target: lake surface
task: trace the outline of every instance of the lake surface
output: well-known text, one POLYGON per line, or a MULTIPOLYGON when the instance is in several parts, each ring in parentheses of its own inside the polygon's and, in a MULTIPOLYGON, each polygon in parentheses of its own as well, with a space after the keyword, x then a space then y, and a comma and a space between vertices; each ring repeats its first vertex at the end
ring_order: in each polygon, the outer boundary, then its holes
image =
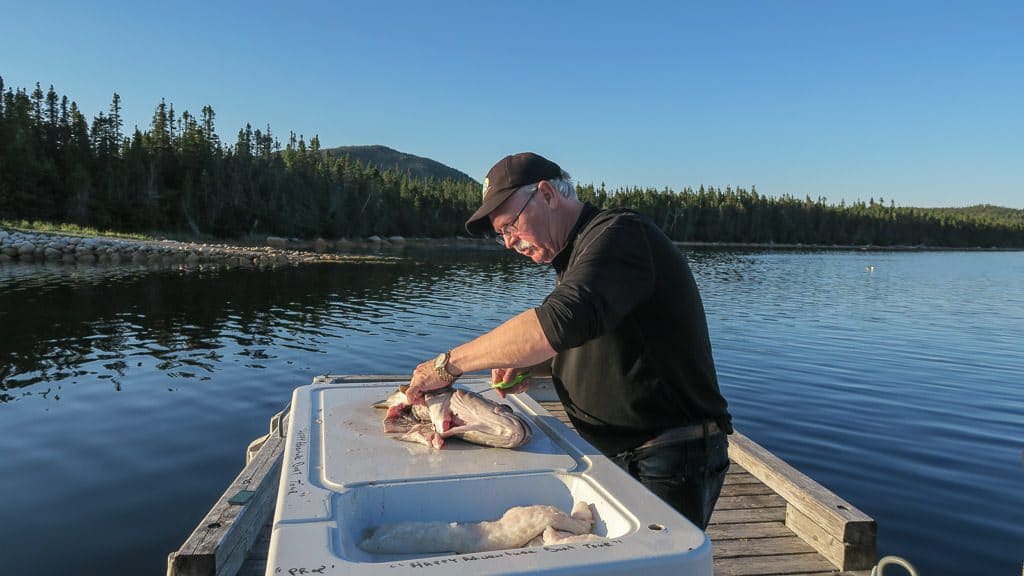
MULTIPOLYGON (((511 254, 467 245, 460 249, 407 249, 380 263, 307 265, 270 270, 152 271, 135 267, 0 265, 0 538, 0 573, 37 575, 164 574, 167 554, 177 548, 244 464, 244 448, 288 401, 292 389, 323 373, 408 373, 415 364, 493 327, 511 315, 539 303, 553 285, 553 272, 511 254)), ((912 560, 922 574, 1019 574, 1024 554, 1024 253, 761 252, 686 249, 702 291, 722 386, 739 430, 878 520, 880 555, 897 554, 912 560)))

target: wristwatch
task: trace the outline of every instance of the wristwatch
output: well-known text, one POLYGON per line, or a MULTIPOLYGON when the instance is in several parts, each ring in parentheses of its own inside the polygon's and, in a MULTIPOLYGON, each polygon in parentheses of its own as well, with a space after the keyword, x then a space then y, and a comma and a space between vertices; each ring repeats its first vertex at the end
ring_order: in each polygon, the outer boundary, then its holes
POLYGON ((436 373, 446 385, 451 385, 457 378, 457 376, 452 374, 446 369, 451 355, 451 350, 450 350, 437 356, 433 366, 436 373))

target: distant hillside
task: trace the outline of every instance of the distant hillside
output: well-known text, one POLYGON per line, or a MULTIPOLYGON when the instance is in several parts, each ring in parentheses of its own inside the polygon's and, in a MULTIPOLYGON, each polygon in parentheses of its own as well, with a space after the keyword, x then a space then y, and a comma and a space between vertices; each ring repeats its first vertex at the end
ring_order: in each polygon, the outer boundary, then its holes
POLYGON ((984 204, 966 207, 932 208, 913 208, 917 211, 940 215, 949 215, 965 217, 973 220, 1014 227, 1024 227, 1024 210, 984 204))
POLYGON ((380 145, 371 145, 367 146, 345 146, 321 150, 334 157, 341 157, 347 155, 351 158, 359 161, 364 165, 374 165, 381 171, 388 170, 394 170, 400 172, 408 172, 413 178, 425 178, 450 179, 461 182, 477 182, 467 174, 428 158, 421 157, 405 153, 380 145))

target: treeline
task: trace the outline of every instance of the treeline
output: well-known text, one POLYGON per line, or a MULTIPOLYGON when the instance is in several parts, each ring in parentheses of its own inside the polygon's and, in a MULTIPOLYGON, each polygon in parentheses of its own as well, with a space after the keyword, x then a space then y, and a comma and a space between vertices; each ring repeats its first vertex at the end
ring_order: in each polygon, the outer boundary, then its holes
MULTIPOLYGON (((215 132, 215 111, 207 105, 197 117, 162 100, 155 108, 149 128, 124 131, 120 97, 114 93, 109 109, 88 120, 73 100, 37 85, 33 91, 6 89, 0 79, 0 219, 42 220, 130 232, 166 232, 234 238, 268 235, 303 237, 364 237, 372 234, 437 237, 464 234, 463 223, 479 203, 479 185, 465 180, 410 177, 407 172, 365 165, 346 156, 334 157, 321 150, 319 139, 289 134, 283 146, 270 129, 240 128, 233 144, 225 144, 215 132)), ((580 197, 602 207, 629 206, 653 217, 673 239, 684 241, 774 243, 1024 247, 1024 211, 1001 209, 921 209, 897 207, 883 200, 831 205, 823 198, 767 197, 752 189, 703 187, 679 191, 632 188, 612 190, 580 185, 580 197)))
POLYGON ((626 206, 635 208, 651 216, 671 238, 684 241, 711 242, 847 245, 972 247, 1024 247, 1024 211, 997 207, 948 208, 938 209, 899 207, 883 199, 831 205, 823 198, 768 197, 742 188, 702 188, 695 190, 687 188, 682 191, 639 189, 618 190, 614 193, 586 188, 580 190, 580 195, 601 206, 626 206))
POLYGON ((335 158, 321 152, 317 136, 308 141, 291 133, 283 147, 268 125, 264 131, 247 125, 238 131, 234 145, 225 145, 215 131, 215 113, 209 105, 197 117, 187 111, 177 114, 172 105, 162 101, 156 106, 149 129, 124 133, 120 97, 115 93, 109 109, 88 122, 76 103, 50 89, 44 93, 38 83, 33 92, 5 89, 0 77, 0 218, 71 222, 82 226, 129 231, 160 231, 234 238, 253 235, 348 237, 399 234, 449 237, 463 231, 462 224, 479 203, 479 184, 451 179, 412 179, 393 170, 382 171, 344 157, 335 158))

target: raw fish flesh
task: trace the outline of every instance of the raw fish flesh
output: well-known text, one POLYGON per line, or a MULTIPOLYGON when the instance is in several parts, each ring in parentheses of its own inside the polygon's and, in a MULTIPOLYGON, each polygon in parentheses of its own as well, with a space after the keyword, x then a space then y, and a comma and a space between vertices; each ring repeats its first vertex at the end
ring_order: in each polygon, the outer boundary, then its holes
POLYGON ((405 522, 381 525, 359 544, 360 548, 370 553, 389 554, 472 553, 517 548, 533 544, 549 544, 594 541, 602 538, 591 533, 593 526, 593 514, 587 502, 577 501, 569 516, 555 506, 540 505, 524 506, 509 508, 499 520, 473 523, 443 522, 405 522))
POLYGON ((401 440, 421 443, 439 449, 443 447, 445 439, 455 437, 480 445, 502 448, 517 448, 529 442, 533 434, 528 423, 508 406, 487 399, 475 392, 451 387, 425 394, 426 406, 407 404, 405 394, 400 391, 393 394, 382 404, 376 405, 388 408, 383 423, 385 433, 394 434, 401 440))

